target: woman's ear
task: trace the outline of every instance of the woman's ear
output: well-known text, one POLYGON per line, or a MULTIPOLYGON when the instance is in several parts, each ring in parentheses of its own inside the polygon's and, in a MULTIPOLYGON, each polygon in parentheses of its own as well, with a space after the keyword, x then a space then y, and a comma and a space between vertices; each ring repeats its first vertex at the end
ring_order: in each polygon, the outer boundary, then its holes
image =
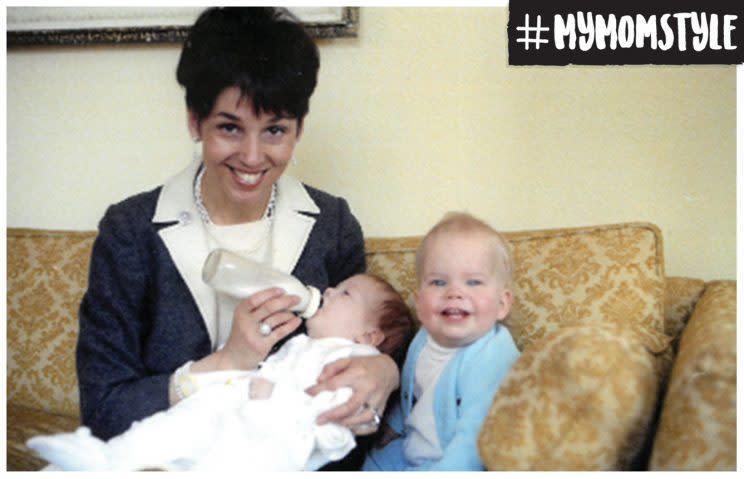
POLYGON ((362 344, 367 344, 376 347, 380 345, 384 340, 385 336, 380 329, 374 328, 376 329, 368 330, 354 338, 355 342, 362 344))
POLYGON ((197 114, 193 110, 189 109, 187 111, 187 124, 189 132, 191 138, 197 141, 201 138, 200 127, 200 122, 197 114))

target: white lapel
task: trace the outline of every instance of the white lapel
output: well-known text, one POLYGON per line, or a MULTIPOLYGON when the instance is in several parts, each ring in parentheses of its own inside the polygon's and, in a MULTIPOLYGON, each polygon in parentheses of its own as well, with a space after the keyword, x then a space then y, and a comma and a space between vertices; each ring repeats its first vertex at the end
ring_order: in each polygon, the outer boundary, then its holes
MULTIPOLYGON (((209 251, 206 232, 197 212, 193 197, 193 183, 201 161, 195 161, 164 184, 156 208, 152 221, 156 223, 177 221, 174 225, 161 229, 159 233, 175 265, 190 291, 196 302, 214 344, 216 336, 216 307, 213 291, 201 280, 201 269, 209 251)), ((320 210, 299 180, 286 174, 280 177, 277 183, 278 191, 273 230, 272 262, 274 268, 290 274, 300 258, 316 220, 301 212, 317 214, 320 210)))
POLYGON ((320 210, 298 179, 285 174, 280 177, 277 183, 278 191, 276 209, 276 214, 273 227, 273 256, 272 261, 274 268, 287 273, 291 273, 300 258, 316 220, 312 217, 301 213, 319 214, 320 210))
POLYGON ((209 252, 206 233, 193 199, 193 183, 201 161, 193 161, 188 167, 166 182, 163 186, 152 221, 156 223, 178 221, 174 225, 161 229, 159 233, 175 265, 195 300, 213 343, 216 337, 216 306, 213 292, 201 279, 202 266, 209 252))

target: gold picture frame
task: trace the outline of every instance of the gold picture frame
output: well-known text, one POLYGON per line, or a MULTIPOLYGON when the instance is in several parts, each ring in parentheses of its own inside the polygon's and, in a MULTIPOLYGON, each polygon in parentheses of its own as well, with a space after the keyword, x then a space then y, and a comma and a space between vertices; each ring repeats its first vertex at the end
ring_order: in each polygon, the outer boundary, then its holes
MULTIPOLYGON (((78 46, 96 44, 138 44, 179 43, 185 40, 189 28, 203 8, 198 7, 7 7, 7 47, 56 45, 67 46, 78 46)), ((359 19, 359 7, 289 7, 290 11, 299 18, 312 36, 318 38, 356 37, 358 31, 359 19)))

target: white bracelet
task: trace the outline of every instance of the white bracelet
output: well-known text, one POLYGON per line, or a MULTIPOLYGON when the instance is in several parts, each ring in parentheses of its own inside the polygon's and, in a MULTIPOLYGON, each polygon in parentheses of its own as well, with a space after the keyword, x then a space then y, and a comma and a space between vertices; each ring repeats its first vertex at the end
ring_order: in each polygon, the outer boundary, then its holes
POLYGON ((177 398, 180 400, 184 399, 194 393, 197 389, 197 385, 193 380, 190 373, 190 367, 193 361, 188 361, 176 370, 173 376, 174 388, 177 398))

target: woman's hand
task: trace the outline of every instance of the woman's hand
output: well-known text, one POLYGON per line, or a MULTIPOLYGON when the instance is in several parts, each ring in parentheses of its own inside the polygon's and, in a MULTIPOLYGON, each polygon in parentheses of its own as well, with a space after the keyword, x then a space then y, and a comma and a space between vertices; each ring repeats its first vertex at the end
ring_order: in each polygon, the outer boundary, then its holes
POLYGON ((320 425, 330 422, 335 422, 348 427, 356 434, 362 435, 374 433, 380 425, 375 423, 375 414, 382 416, 388 397, 399 386, 399 375, 397 365, 388 355, 371 356, 346 358, 335 361, 325 366, 319 377, 315 386, 308 388, 306 392, 313 396, 324 390, 335 390, 341 387, 348 386, 352 388, 353 394, 347 402, 318 416, 316 422, 320 425))
POLYGON ((299 302, 300 298, 294 295, 289 295, 279 288, 271 288, 257 292, 239 303, 235 310, 231 332, 225 346, 220 350, 193 364, 191 368, 194 372, 231 369, 253 369, 265 358, 276 343, 300 326, 302 320, 288 310, 299 302), (265 337, 260 331, 261 322, 271 327, 271 333, 265 337))

